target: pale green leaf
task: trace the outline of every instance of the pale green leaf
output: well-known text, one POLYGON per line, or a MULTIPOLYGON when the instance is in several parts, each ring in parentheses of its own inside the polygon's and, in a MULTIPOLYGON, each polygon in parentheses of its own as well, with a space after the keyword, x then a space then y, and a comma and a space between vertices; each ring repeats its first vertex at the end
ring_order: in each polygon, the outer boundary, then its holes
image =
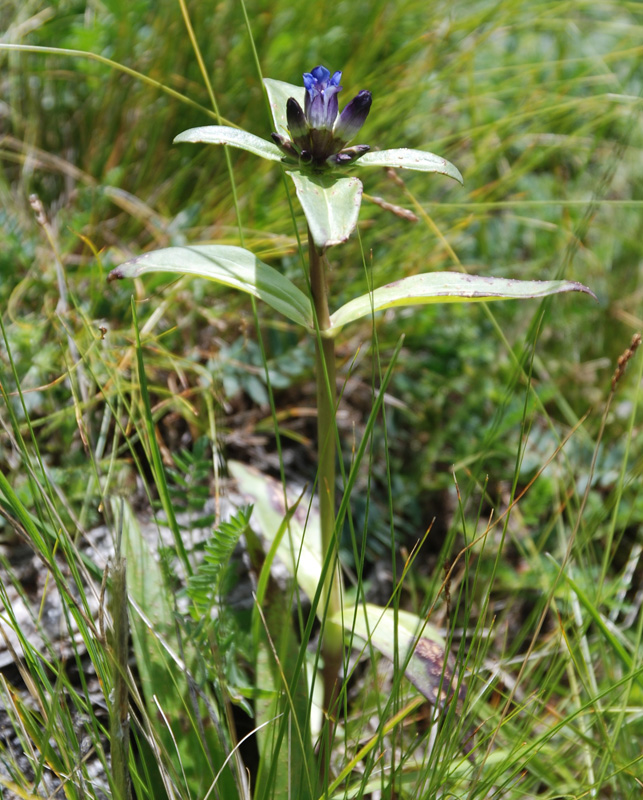
POLYGON ((333 617, 332 622, 343 625, 348 635, 353 635, 364 643, 369 643, 391 662, 395 661, 395 643, 397 642, 399 663, 405 666, 405 675, 430 702, 441 705, 456 691, 457 677, 453 656, 447 655, 445 640, 436 628, 414 614, 400 610, 397 613, 397 637, 394 610, 390 608, 386 609, 370 604, 364 604, 356 607, 347 607, 333 617))
POLYGON ((595 297, 591 290, 580 283, 560 280, 548 281, 524 281, 511 279, 477 276, 451 272, 437 272, 414 275, 378 288, 371 293, 354 298, 331 315, 331 329, 336 332, 344 325, 365 316, 370 316, 373 312, 397 306, 438 303, 487 302, 497 300, 542 298, 549 295, 573 291, 583 292, 595 297))
MULTIPOLYGON (((252 528, 246 528, 246 548, 253 568, 259 572, 252 625, 252 639, 256 653, 255 670, 255 723, 257 727, 257 742, 261 756, 260 774, 274 772, 275 800, 287 800, 293 795, 304 800, 312 800, 311 777, 316 774, 311 734, 311 723, 307 673, 305 668, 294 673, 298 659, 300 643, 293 626, 290 614, 292 599, 271 575, 274 558, 298 508, 303 493, 284 516, 269 548, 262 543, 252 528), (287 727, 291 735, 281 735, 287 727)), ((271 478, 260 487, 260 495, 266 487, 278 490, 271 478)), ((241 469, 241 482, 244 482, 244 468, 237 464, 241 469)), ((250 476, 250 483, 259 475, 250 476)))
POLYGON ((262 262, 251 252, 239 247, 219 245, 197 245, 193 246, 178 246, 146 253, 120 265, 110 273, 109 279, 133 278, 145 273, 158 271, 199 276, 235 288, 259 298, 291 320, 307 328, 313 325, 310 301, 290 280, 273 268, 262 262))
POLYGON ((362 198, 363 187, 359 179, 353 176, 339 177, 328 175, 312 175, 294 171, 286 171, 294 182, 297 196, 301 204, 316 247, 320 250, 342 243, 347 239, 356 227, 362 198))
POLYGON ((274 131, 275 132, 290 138, 287 125, 286 110, 286 104, 288 99, 292 97, 298 101, 302 108, 304 107, 306 90, 303 85, 299 86, 294 85, 278 80, 266 78, 264 81, 275 126, 274 131))
POLYGON ((248 151, 265 159, 281 162, 282 154, 275 144, 252 134, 244 130, 222 126, 201 126, 184 131, 175 137, 174 143, 203 143, 228 145, 248 151))
MULTIPOLYGON (((231 460, 227 465, 231 474, 235 479, 240 491, 254 506, 253 521, 258 525, 265 540, 270 544, 281 535, 276 553, 302 590, 312 600, 315 595, 321 576, 323 562, 320 547, 320 523, 318 510, 309 507, 309 502, 301 502, 289 521, 288 530, 284 532, 282 524, 287 512, 284 502, 284 494, 281 482, 263 474, 254 468, 231 460)), ((297 497, 289 493, 288 498, 289 508, 297 502, 297 497)))
POLYGON ((456 167, 445 159, 429 152, 406 148, 394 149, 368 152, 354 163, 358 166, 373 166, 412 169, 417 171, 441 173, 463 183, 462 175, 456 167))

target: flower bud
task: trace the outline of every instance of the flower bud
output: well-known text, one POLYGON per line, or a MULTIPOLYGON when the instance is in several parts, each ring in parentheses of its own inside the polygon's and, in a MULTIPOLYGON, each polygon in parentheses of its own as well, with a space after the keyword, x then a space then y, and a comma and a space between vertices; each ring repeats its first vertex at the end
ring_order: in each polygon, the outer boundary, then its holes
POLYGON ((372 96, 370 92, 366 90, 362 90, 348 103, 335 123, 333 131, 335 138, 347 143, 355 137, 363 125, 369 113, 372 102, 372 96))
POLYGON ((289 131, 294 142, 302 149, 308 145, 309 139, 309 129, 305 114, 299 103, 293 98, 289 98, 286 105, 287 122, 289 131))
POLYGON ((273 132, 271 133, 271 137, 283 154, 289 158, 297 160, 299 159, 299 153, 291 141, 285 137, 273 132))
POLYGON ((330 164, 336 164, 342 166, 347 165, 354 162, 370 150, 370 146, 366 145, 357 145, 351 147, 345 148, 335 155, 331 156, 327 159, 330 164))

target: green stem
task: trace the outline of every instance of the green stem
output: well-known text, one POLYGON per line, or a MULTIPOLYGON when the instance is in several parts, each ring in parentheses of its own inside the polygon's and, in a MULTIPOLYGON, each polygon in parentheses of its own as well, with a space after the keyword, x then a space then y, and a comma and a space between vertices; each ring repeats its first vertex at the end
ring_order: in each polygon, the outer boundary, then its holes
MULTIPOLYGON (((337 559, 337 542, 335 532, 335 463, 336 459, 335 430, 336 387, 334 339, 322 335, 330 326, 327 285, 323 260, 308 231, 310 279, 311 290, 320 332, 316 346, 316 367, 318 418, 318 486, 320 506, 322 558, 330 558, 330 567, 326 572, 322 602, 326 620, 341 610, 341 579, 337 559)), ((341 626, 325 621, 322 642, 324 689, 324 707, 332 724, 332 707, 338 693, 338 678, 341 665, 343 640, 341 626)))

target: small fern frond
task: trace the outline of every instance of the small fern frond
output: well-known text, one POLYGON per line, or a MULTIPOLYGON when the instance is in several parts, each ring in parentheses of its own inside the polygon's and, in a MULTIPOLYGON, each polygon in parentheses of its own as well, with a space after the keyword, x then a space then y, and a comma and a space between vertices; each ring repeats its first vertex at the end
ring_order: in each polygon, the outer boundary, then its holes
POLYGON ((204 549, 204 559, 194 574, 188 579, 187 593, 201 613, 211 607, 217 597, 222 576, 241 535, 247 530, 252 512, 254 506, 250 505, 238 509, 229 521, 223 522, 213 533, 206 543, 204 549))

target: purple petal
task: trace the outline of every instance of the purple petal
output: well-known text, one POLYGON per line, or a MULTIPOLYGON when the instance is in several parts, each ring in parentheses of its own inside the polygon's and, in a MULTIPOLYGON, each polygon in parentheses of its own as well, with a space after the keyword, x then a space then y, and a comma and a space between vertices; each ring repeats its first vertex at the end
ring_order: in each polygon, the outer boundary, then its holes
POLYGON ((316 82, 326 84, 330 77, 330 71, 320 64, 311 71, 311 75, 316 82))
POLYGON ((316 94, 311 100, 307 116, 309 127, 318 129, 324 127, 325 117, 325 108, 324 99, 321 94, 316 94))
POLYGON ((306 91, 305 96, 304 111, 307 122, 310 120, 310 109, 312 100, 315 94, 311 89, 310 91, 306 91))
POLYGON ((338 114, 338 101, 337 92, 340 90, 335 90, 331 95, 330 92, 335 87, 330 87, 325 91, 326 107, 326 114, 325 127, 331 131, 333 127, 338 114))
POLYGON ((304 86, 307 92, 311 92, 315 86, 316 82, 312 74, 310 73, 304 73, 303 76, 304 86))
POLYGON ((334 154, 328 157, 327 162, 332 165, 344 166, 350 163, 353 159, 348 155, 340 152, 341 153, 334 154))

